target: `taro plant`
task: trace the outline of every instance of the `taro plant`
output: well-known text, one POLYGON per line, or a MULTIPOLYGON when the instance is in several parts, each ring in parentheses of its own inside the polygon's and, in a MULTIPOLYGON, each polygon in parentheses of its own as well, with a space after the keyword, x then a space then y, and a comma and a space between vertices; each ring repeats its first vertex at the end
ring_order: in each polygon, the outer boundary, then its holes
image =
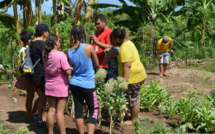
POLYGON ((102 113, 102 109, 104 106, 104 102, 106 98, 104 97, 106 97, 105 94, 104 86, 105 80, 107 73, 105 69, 99 68, 97 71, 95 76, 96 86, 97 97, 99 102, 99 111, 98 120, 99 118, 98 126, 100 126, 102 118, 102 114, 101 111, 102 113))

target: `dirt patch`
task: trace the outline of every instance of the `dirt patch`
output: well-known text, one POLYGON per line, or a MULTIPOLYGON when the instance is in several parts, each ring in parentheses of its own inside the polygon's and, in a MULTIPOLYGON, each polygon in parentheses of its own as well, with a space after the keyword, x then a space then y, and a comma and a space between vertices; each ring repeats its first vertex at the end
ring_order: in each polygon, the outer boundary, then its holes
MULTIPOLYGON (((169 73, 170 77, 158 77, 158 70, 157 68, 153 70, 147 71, 148 76, 143 86, 149 85, 153 81, 158 81, 159 85, 165 87, 170 94, 176 96, 172 99, 178 100, 182 97, 186 97, 186 93, 190 91, 194 91, 199 95, 207 95, 211 89, 211 85, 215 79, 214 73, 205 72, 203 71, 199 71, 194 69, 190 69, 170 68, 169 73)), ((15 132, 22 127, 27 127, 32 134, 45 134, 48 132, 46 128, 38 129, 36 126, 36 122, 30 122, 26 119, 25 102, 26 97, 24 92, 18 89, 14 88, 8 88, 7 85, 0 85, 0 123, 4 124, 4 129, 11 129, 12 132, 15 132), (14 97, 18 101, 14 103, 14 97)), ((168 119, 166 113, 159 115, 158 111, 155 110, 151 112, 147 112, 141 111, 139 115, 139 119, 143 119, 147 118, 156 122, 160 122, 168 126, 172 122, 177 122, 179 119, 179 117, 175 116, 171 119, 168 119)), ((68 134, 78 134, 76 128, 75 123, 72 117, 71 118, 67 112, 65 115, 66 130, 68 134)), ((109 124, 107 120, 104 120, 99 128, 97 126, 95 134, 99 134, 103 133, 104 134, 109 133, 109 124)), ((124 134, 134 134, 134 126, 124 126, 124 134)), ((122 132, 118 126, 116 126, 113 132, 116 134, 121 134, 122 132)), ((60 133, 56 130, 56 134, 60 133)))

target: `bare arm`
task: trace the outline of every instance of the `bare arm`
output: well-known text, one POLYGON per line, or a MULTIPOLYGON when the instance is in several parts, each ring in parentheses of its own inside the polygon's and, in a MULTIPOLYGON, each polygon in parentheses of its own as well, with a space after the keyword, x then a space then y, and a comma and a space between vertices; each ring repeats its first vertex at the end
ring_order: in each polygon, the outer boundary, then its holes
POLYGON ((112 50, 111 49, 105 57, 102 63, 103 67, 104 66, 108 63, 109 60, 114 58, 115 54, 116 53, 112 50))
POLYGON ((95 35, 91 35, 90 38, 90 39, 94 41, 94 43, 95 43, 101 48, 104 50, 105 49, 113 47, 111 46, 113 45, 103 43, 99 41, 95 35))
POLYGON ((131 63, 132 62, 126 62, 124 63, 123 64, 123 78, 125 78, 125 80, 128 80, 130 75, 131 63))
POLYGON ((94 63, 94 65, 97 69, 99 67, 99 63, 98 58, 94 50, 94 49, 93 45, 90 50, 91 52, 91 57, 94 63))
POLYGON ((66 70, 64 71, 67 75, 71 75, 72 72, 71 69, 66 70))

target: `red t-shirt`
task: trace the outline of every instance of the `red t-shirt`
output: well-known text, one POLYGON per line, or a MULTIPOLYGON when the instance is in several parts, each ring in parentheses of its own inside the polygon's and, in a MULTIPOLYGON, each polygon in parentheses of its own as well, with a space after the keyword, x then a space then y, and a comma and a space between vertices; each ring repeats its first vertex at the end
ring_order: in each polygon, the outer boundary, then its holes
MULTIPOLYGON (((110 44, 110 35, 112 31, 112 29, 108 28, 105 29, 96 33, 95 36, 97 37, 98 41, 99 41, 105 44, 110 44)), ((99 66, 105 68, 109 67, 106 65, 107 66, 102 66, 102 63, 104 59, 105 55, 104 50, 101 48, 96 44, 94 44, 96 54, 97 54, 99 62, 99 66)))

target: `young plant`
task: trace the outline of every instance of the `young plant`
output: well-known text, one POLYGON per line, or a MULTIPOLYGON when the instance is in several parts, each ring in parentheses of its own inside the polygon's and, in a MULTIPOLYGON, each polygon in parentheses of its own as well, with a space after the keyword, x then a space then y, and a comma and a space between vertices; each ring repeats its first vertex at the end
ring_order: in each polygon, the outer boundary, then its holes
POLYGON ((178 105, 177 101, 169 101, 169 106, 167 108, 167 113, 169 118, 172 118, 177 111, 178 107, 178 105))
POLYGON ((107 71, 105 69, 101 68, 99 68, 96 73, 95 77, 96 85, 96 90, 97 96, 99 103, 99 109, 98 120, 99 118, 98 126, 100 126, 102 118, 102 109, 104 106, 105 99, 106 99, 104 87, 105 80, 107 73, 107 71))
POLYGON ((163 114, 166 109, 166 106, 165 106, 161 104, 159 104, 157 108, 158 108, 159 114, 163 114))

